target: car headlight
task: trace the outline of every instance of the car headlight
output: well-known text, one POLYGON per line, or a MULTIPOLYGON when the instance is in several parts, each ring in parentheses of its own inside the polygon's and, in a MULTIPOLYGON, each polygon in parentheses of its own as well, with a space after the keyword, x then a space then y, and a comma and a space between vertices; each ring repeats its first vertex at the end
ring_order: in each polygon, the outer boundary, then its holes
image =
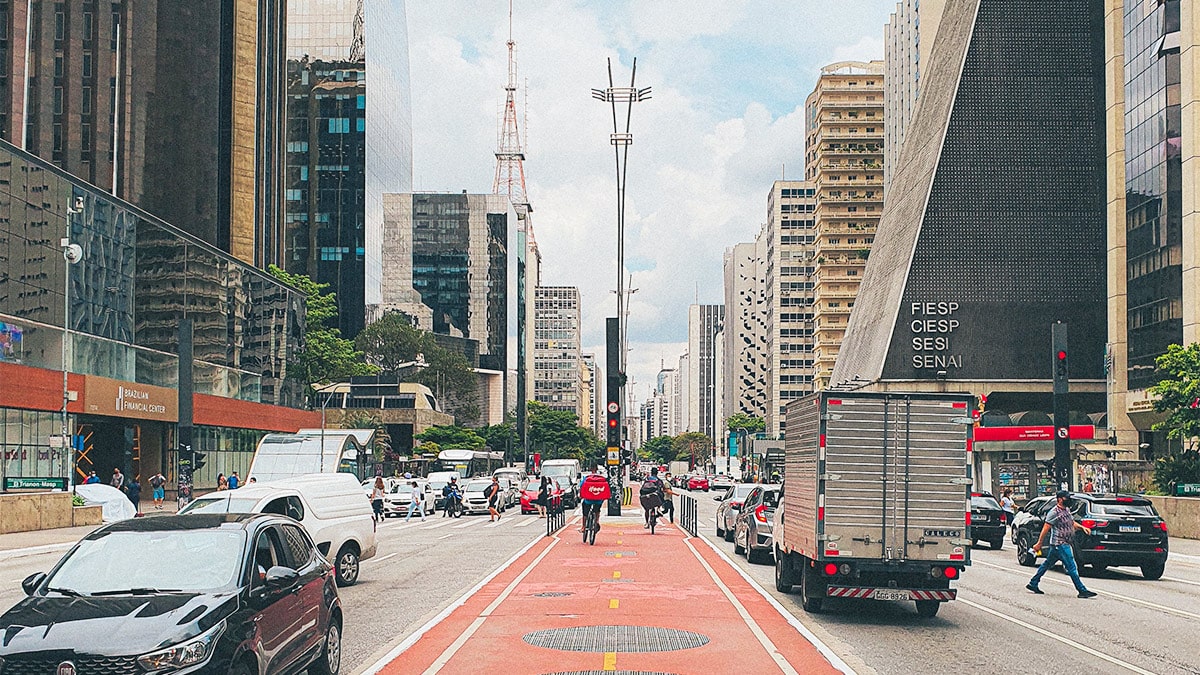
POLYGON ((225 628, 225 621, 222 621, 200 635, 170 647, 138 657, 138 662, 147 672, 154 672, 179 669, 203 663, 211 657, 218 638, 225 628))

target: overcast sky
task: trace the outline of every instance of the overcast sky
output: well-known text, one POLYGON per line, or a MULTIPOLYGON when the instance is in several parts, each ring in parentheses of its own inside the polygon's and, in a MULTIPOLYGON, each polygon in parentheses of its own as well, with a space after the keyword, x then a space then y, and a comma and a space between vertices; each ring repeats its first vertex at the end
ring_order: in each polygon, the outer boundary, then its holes
MULTIPOLYGON (((604 318, 616 313, 615 159, 608 137, 612 131, 611 108, 590 98, 590 89, 608 86, 606 59, 612 58, 616 86, 627 86, 633 58, 637 58, 637 86, 653 88, 652 100, 634 105, 628 173, 626 267, 633 275, 629 369, 638 401, 646 398, 662 359, 671 368, 686 347, 688 304, 723 302, 722 255, 728 246, 754 238, 765 219, 767 194, 774 179, 803 177, 804 104, 821 66, 837 61, 883 59, 883 29, 895 2, 876 0, 515 0, 513 29, 521 89, 518 105, 528 104, 521 131, 526 148, 525 170, 536 235, 543 255, 542 284, 579 286, 582 295, 583 345, 603 362, 604 318)), ((414 190, 491 192, 506 76, 508 0, 407 0, 413 104, 414 190)))

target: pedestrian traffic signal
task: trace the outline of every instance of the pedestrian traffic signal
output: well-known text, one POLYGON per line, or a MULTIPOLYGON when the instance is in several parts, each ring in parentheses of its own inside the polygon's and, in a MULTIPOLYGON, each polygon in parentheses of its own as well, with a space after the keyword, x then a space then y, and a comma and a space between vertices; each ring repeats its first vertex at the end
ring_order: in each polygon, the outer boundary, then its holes
POLYGON ((192 467, 193 471, 198 471, 205 465, 206 457, 206 453, 197 452, 193 454, 193 465, 192 467))

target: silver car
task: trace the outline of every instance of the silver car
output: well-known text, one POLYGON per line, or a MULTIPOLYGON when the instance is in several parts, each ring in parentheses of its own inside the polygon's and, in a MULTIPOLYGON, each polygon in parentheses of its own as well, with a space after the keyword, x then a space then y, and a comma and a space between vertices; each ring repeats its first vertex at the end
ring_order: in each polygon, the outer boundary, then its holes
POLYGON ((745 498, 759 484, 751 483, 738 483, 729 488, 720 495, 713 498, 720 502, 716 515, 716 535, 723 538, 727 541, 732 541, 736 520, 745 498))

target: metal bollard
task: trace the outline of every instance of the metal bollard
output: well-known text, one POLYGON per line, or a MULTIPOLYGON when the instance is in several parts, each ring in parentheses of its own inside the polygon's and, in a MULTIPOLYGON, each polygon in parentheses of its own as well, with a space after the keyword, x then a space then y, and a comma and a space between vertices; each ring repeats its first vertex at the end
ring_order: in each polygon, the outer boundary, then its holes
POLYGON ((680 513, 679 523, 681 527, 693 537, 698 536, 698 526, 697 503, 696 499, 690 495, 684 494, 677 495, 680 499, 679 509, 680 513))
POLYGON ((561 495, 552 498, 550 503, 547 508, 547 516, 546 521, 547 525, 546 536, 552 536, 565 526, 566 518, 566 513, 561 495))

